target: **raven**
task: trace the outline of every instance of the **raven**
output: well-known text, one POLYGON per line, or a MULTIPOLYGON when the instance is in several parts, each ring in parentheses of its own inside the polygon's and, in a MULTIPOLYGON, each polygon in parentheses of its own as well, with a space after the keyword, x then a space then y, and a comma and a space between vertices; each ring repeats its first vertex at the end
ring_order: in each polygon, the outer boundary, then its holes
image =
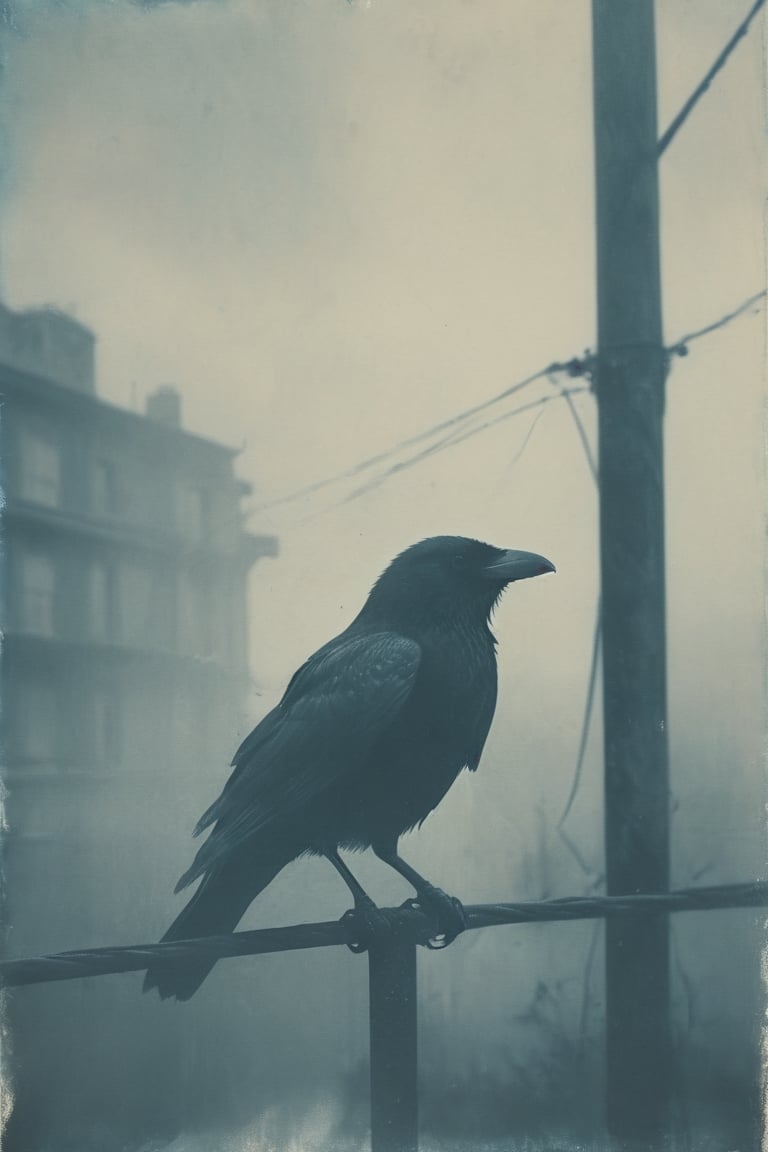
MULTIPOLYGON (((489 625, 492 611, 507 584, 556 570, 548 559, 533 553, 505 550, 463 537, 443 536, 422 540, 396 557, 375 583, 361 611, 345 631, 318 650, 293 676, 281 701, 244 740, 232 760, 233 771, 218 799, 204 812, 193 834, 213 829, 176 887, 176 892, 200 878, 199 888, 162 938, 171 941, 232 932, 253 900, 289 862, 307 853, 327 857, 351 889, 363 937, 372 938, 388 924, 339 855, 339 848, 358 850, 369 847, 414 886, 421 906, 431 911, 446 943, 465 926, 461 904, 430 884, 397 854, 399 836, 425 821, 463 769, 476 770, 492 720, 497 696, 496 642, 489 625)), ((206 958, 181 965, 155 965, 148 970, 143 989, 157 988, 161 997, 190 998, 216 962, 206 958)))

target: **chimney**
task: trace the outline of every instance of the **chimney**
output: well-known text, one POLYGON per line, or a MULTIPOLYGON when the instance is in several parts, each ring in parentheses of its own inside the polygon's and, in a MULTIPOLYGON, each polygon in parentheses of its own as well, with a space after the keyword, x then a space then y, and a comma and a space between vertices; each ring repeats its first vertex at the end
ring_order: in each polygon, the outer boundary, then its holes
POLYGON ((181 397, 179 393, 173 386, 163 385, 146 398, 146 414, 148 418, 160 424, 174 428, 181 428, 181 397))

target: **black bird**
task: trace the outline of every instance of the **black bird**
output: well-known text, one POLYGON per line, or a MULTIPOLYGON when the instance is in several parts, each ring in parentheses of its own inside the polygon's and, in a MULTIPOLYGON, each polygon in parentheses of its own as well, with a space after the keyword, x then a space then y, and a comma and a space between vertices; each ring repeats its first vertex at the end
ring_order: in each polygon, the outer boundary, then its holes
MULTIPOLYGON (((376 582, 362 610, 345 631, 318 650, 295 672, 280 703, 261 721, 240 746, 232 762, 234 769, 219 798, 206 810, 193 834, 214 828, 176 887, 176 892, 202 877, 197 891, 162 939, 177 940, 232 932, 252 901, 289 862, 304 854, 323 855, 334 865, 352 892, 363 938, 386 928, 386 921, 339 856, 339 850, 368 848, 415 886, 421 906, 432 913, 446 943, 464 927, 461 905, 427 882, 397 854, 398 837, 422 822, 439 803, 463 768, 477 769, 495 709, 497 690, 496 642, 489 625, 492 611, 507 584, 556 570, 550 561, 533 553, 503 550, 468 538, 442 536, 421 541, 396 557, 376 582)), ((215 962, 206 959, 177 966, 152 966, 143 987, 186 1001, 198 988, 215 962)))

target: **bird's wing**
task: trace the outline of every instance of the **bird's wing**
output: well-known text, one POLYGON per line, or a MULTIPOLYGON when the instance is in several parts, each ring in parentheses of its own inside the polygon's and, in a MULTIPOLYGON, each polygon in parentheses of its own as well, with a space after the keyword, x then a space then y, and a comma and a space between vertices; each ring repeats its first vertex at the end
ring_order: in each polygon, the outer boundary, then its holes
POLYGON ((196 832, 216 822, 216 827, 177 886, 182 888, 276 821, 282 821, 359 765, 399 713, 412 690, 421 657, 419 644, 395 633, 384 632, 361 637, 340 638, 323 648, 296 672, 280 704, 268 714, 243 743, 233 759, 234 771, 220 797, 200 819, 196 832))

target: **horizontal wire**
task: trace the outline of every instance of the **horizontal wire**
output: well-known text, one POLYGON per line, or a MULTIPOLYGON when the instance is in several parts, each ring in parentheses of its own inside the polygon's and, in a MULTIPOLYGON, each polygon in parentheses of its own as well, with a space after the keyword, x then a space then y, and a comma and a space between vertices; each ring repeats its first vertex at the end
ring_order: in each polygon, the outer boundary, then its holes
MULTIPOLYGON (((250 931, 192 940, 72 951, 46 956, 6 961, 0 965, 0 986, 7 988, 94 976, 139 971, 157 963, 169 967, 203 959, 208 960, 351 944, 356 937, 354 916, 345 915, 341 920, 250 931)), ((469 930, 495 926, 667 914, 674 912, 768 907, 768 882, 756 881, 713 887, 685 889, 672 892, 601 897, 581 896, 530 902, 505 903, 464 906, 469 930)), ((428 914, 410 906, 380 910, 389 919, 395 938, 411 943, 425 943, 434 936, 435 926, 428 914)))

